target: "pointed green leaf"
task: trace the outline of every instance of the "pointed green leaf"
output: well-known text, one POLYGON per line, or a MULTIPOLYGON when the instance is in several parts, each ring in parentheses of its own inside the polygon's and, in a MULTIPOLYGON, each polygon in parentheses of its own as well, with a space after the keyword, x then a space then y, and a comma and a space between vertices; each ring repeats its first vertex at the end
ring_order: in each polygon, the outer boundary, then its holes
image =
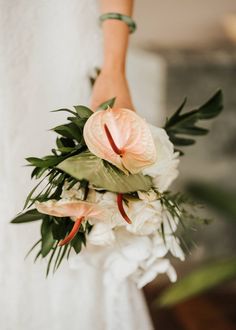
POLYGON ((73 247, 77 255, 81 250, 82 246, 82 240, 80 235, 79 233, 72 239, 74 240, 72 240, 70 245, 73 247))
POLYGON ((50 251, 52 249, 55 242, 55 240, 52 233, 52 222, 49 221, 49 217, 47 217, 43 222, 41 228, 42 242, 42 246, 41 251, 42 257, 45 257, 50 251))
POLYGON ((80 118, 89 118, 93 113, 93 111, 87 107, 82 105, 77 105, 79 106, 74 106, 75 109, 80 118))
POLYGON ((22 223, 34 221, 38 220, 42 220, 44 216, 44 215, 38 212, 37 209, 31 209, 33 210, 29 210, 23 213, 21 213, 15 217, 15 218, 11 220, 11 223, 22 223))
POLYGON ((186 103, 186 98, 179 108, 166 123, 164 128, 169 136, 172 143, 177 146, 183 146, 192 145, 196 141, 192 139, 187 139, 181 135, 199 136, 208 134, 208 130, 205 128, 197 126, 197 125, 200 120, 206 120, 211 119, 215 117, 222 111, 223 107, 223 98, 222 91, 219 90, 203 105, 197 109, 188 112, 183 114, 181 113, 186 103))
POLYGON ((111 109, 114 105, 116 98, 115 96, 114 98, 112 98, 106 101, 99 105, 98 109, 102 109, 106 110, 109 106, 111 109))
POLYGON ((75 117, 77 114, 77 113, 71 110, 64 108, 56 110, 54 110, 50 111, 53 112, 67 112, 73 114, 75 117))

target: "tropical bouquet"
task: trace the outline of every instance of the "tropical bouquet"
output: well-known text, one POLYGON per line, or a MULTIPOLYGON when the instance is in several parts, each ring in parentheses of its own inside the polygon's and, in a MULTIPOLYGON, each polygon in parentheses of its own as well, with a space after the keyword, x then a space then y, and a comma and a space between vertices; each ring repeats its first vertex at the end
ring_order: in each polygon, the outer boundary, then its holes
POLYGON ((212 98, 197 109, 183 113, 186 100, 166 122, 163 128, 156 127, 147 123, 144 119, 129 109, 114 108, 115 98, 104 103, 94 112, 83 104, 70 109, 53 110, 68 113, 67 122, 52 129, 57 135, 55 147, 51 150, 51 154, 41 158, 32 157, 26 158, 28 165, 33 167, 31 177, 40 181, 28 195, 23 210, 10 222, 21 223, 41 220, 40 238, 32 247, 28 253, 38 248, 34 261, 41 257, 47 259, 47 276, 51 269, 55 272, 65 258, 69 259, 72 254, 82 254, 91 246, 108 252, 103 266, 109 271, 108 276, 121 279, 132 278, 137 284, 141 288, 161 273, 166 273, 172 282, 176 280, 176 273, 169 259, 169 253, 183 261, 186 250, 180 227, 184 230, 190 219, 199 219, 186 199, 181 193, 174 193, 169 190, 170 185, 178 175, 178 167, 183 146, 192 145, 195 141, 193 137, 207 134, 208 130, 196 124, 200 121, 214 118, 222 111, 222 92, 218 90, 212 98))

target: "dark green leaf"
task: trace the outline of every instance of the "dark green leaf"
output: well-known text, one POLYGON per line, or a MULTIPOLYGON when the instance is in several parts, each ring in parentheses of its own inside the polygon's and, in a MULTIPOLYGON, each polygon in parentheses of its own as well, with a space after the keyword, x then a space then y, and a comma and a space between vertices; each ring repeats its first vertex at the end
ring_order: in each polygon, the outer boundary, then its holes
POLYGON ((52 129, 54 131, 60 135, 69 139, 74 139, 80 142, 82 138, 82 135, 81 130, 78 129, 77 125, 76 125, 73 123, 67 123, 69 124, 60 125, 52 129))
POLYGON ((66 245, 65 245, 61 248, 63 248, 62 254, 60 256, 59 260, 58 260, 54 271, 58 269, 62 261, 63 260, 67 250, 69 246, 67 243, 66 245))
POLYGON ((74 106, 75 109, 80 118, 89 118, 93 113, 93 111, 87 107, 86 107, 82 105, 77 105, 79 106, 74 106))
POLYGON ((74 249, 77 254, 81 251, 82 243, 81 235, 78 233, 73 239, 71 242, 71 245, 74 249))
MULTIPOLYGON (((25 257, 25 259, 26 259, 36 246, 40 243, 42 239, 39 239, 30 249, 27 253, 25 257)), ((41 254, 41 249, 40 252, 41 254)))
POLYGON ((50 111, 53 112, 67 112, 73 114, 75 116, 77 116, 77 113, 71 110, 64 108, 56 110, 54 110, 50 111))
POLYGON ((205 128, 197 126, 197 123, 201 120, 206 120, 211 119, 215 117, 222 111, 223 107, 223 96, 221 91, 219 90, 212 96, 210 100, 203 105, 197 109, 190 111, 186 113, 182 114, 182 111, 186 103, 186 99, 172 116, 166 123, 164 127, 171 140, 174 145, 179 146, 185 146, 192 145, 195 141, 195 140, 183 137, 183 135, 192 136, 197 136, 206 135, 209 131, 205 128))
POLYGON ((42 223, 41 229, 42 241, 42 246, 41 251, 42 257, 45 257, 50 251, 52 249, 55 242, 55 239, 53 238, 52 229, 52 222, 49 221, 50 217, 46 217, 42 223))
POLYGON ((18 215, 12 220, 11 219, 11 223, 22 223, 34 221, 38 220, 42 220, 44 216, 44 215, 38 212, 37 209, 32 209, 18 215))
POLYGON ((58 218, 58 222, 56 224, 55 221, 52 225, 52 231, 54 239, 59 240, 64 239, 64 238, 69 230, 72 228, 73 224, 72 220, 71 220, 68 218, 58 218))
POLYGON ((64 159, 65 158, 60 156, 54 155, 48 155, 41 159, 39 158, 33 157, 29 157, 25 159, 32 165, 41 168, 46 168, 46 169, 50 167, 54 167, 56 165, 64 159))
POLYGON ((174 136, 172 137, 172 133, 170 136, 173 144, 176 146, 187 146, 191 145, 195 143, 195 140, 187 138, 174 136))
POLYGON ((112 98, 106 101, 99 105, 98 109, 102 109, 106 110, 109 106, 111 109, 114 105, 116 98, 115 96, 114 98, 112 98))
POLYGON ((51 250, 51 254, 49 259, 46 271, 46 277, 47 277, 50 271, 51 264, 54 256, 57 249, 57 247, 59 243, 59 242, 58 240, 51 250))

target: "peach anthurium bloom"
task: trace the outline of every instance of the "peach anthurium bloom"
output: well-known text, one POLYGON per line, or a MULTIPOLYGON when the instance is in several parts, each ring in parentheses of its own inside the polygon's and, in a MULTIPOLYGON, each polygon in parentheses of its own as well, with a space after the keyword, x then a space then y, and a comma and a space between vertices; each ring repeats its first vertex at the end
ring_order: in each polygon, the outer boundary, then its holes
POLYGON ((151 165, 156 161, 156 150, 150 129, 145 121, 134 112, 128 109, 122 108, 109 108, 106 110, 100 110, 95 112, 87 121, 84 127, 84 138, 88 148, 91 152, 100 158, 104 159, 113 164, 126 173, 134 174, 151 165))
POLYGON ((58 217, 71 217, 75 223, 71 231, 59 244, 61 246, 66 244, 70 242, 75 236, 78 231, 83 220, 87 218, 103 219, 105 215, 106 211, 102 208, 96 204, 83 201, 63 200, 48 200, 50 201, 40 203, 36 201, 35 206, 40 213, 46 214, 58 217))

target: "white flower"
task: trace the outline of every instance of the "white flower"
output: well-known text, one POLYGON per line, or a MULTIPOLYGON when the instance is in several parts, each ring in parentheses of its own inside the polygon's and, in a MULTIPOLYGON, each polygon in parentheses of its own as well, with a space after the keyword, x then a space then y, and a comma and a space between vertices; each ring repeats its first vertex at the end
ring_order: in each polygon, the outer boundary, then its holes
POLYGON ((85 192, 83 187, 80 187, 80 182, 77 182, 72 188, 68 189, 70 185, 71 184, 67 181, 65 181, 65 182, 62 189, 61 198, 64 199, 76 199, 83 200, 85 192))
POLYGON ((138 200, 130 201, 132 200, 128 201, 127 213, 133 224, 127 224, 126 227, 129 232, 140 235, 149 235, 158 230, 160 226, 162 220, 161 216, 162 212, 162 208, 161 204, 159 200, 155 200, 150 202, 146 201, 138 200))
POLYGON ((174 152, 174 147, 169 138, 165 130, 151 125, 149 125, 154 141, 157 151, 157 161, 151 166, 146 168, 141 172, 145 175, 148 175, 152 177, 154 186, 159 190, 157 191, 163 192, 167 190, 170 185, 173 181, 177 177, 179 173, 177 169, 179 162, 178 158, 179 154, 174 152))
POLYGON ((104 222, 109 223, 110 227, 112 228, 120 226, 124 226, 126 224, 119 211, 117 205, 117 195, 114 193, 110 192, 100 193, 96 192, 96 198, 95 200, 98 204, 100 206, 110 214, 109 219, 104 218, 104 222))
POLYGON ((168 259, 157 259, 152 265, 146 268, 141 270, 141 269, 134 275, 134 279, 139 289, 143 288, 144 286, 152 281, 156 278, 158 274, 161 274, 166 273, 168 276, 171 282, 175 282, 177 278, 177 276, 175 270, 168 259))
POLYGON ((116 233, 116 245, 112 252, 109 255, 105 263, 105 282, 107 283, 115 281, 119 282, 130 276, 136 272, 139 266, 139 264, 149 257, 151 253, 152 249, 152 244, 150 238, 146 237, 138 236, 128 233, 126 230, 121 228, 116 233))
POLYGON ((87 236, 87 238, 86 238, 89 243, 93 245, 104 246, 108 246, 113 244, 115 240, 115 236, 111 227, 107 224, 102 222, 97 222, 93 227, 91 231, 87 236))

